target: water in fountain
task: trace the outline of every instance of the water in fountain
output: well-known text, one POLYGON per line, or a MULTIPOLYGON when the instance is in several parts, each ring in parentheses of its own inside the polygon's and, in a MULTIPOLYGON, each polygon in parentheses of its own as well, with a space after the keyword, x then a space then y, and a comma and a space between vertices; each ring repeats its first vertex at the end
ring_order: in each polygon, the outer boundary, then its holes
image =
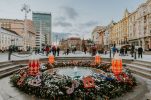
POLYGON ((83 77, 85 77, 93 74, 94 73, 92 69, 91 68, 83 67, 64 67, 62 68, 58 68, 57 71, 58 74, 72 77, 73 78, 75 78, 78 79, 76 78, 81 79, 83 77))
POLYGON ((74 74, 73 72, 74 75, 74 78, 80 78, 80 74, 76 65, 73 70, 74 70, 74 74))

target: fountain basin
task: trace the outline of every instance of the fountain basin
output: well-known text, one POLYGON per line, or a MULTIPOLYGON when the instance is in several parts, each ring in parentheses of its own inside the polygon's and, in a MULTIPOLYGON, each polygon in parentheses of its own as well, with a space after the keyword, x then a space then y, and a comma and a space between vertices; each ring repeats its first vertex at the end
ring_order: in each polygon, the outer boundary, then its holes
POLYGON ((92 68, 86 67, 63 67, 58 69, 57 68, 56 73, 60 75, 70 76, 72 78, 79 77, 81 79, 83 77, 89 76, 94 74, 92 73, 95 73, 94 69, 93 71, 92 68))
POLYGON ((46 71, 46 73, 53 74, 54 72, 59 75, 64 76, 68 76, 72 78, 72 79, 76 78, 81 79, 84 77, 88 76, 92 76, 96 74, 101 74, 105 76, 107 76, 105 72, 102 70, 95 68, 89 67, 75 66, 76 67, 72 66, 68 66, 64 67, 54 68, 46 71))

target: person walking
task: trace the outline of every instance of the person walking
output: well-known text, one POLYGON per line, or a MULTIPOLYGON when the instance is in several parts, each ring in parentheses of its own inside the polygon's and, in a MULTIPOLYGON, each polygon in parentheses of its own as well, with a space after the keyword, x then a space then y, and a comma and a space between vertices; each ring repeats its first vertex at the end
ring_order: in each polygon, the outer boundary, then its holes
POLYGON ((143 49, 144 48, 140 47, 138 49, 138 58, 142 57, 140 58, 142 58, 143 49))
POLYGON ((55 57, 56 55, 56 47, 54 45, 52 48, 52 52, 55 57))
POLYGON ((134 57, 134 53, 135 47, 133 44, 131 47, 131 56, 134 57))
POLYGON ((128 56, 127 52, 128 50, 127 46, 125 49, 125 55, 128 56))
POLYGON ((11 60, 11 56, 13 51, 12 44, 10 47, 9 45, 9 49, 8 52, 9 50, 8 55, 8 60, 10 61, 11 60))
POLYGON ((112 49, 113 53, 113 58, 114 56, 117 51, 116 46, 115 48, 115 44, 112 49))
POLYGON ((46 52, 46 56, 48 56, 50 48, 49 50, 49 46, 46 46, 46 50, 45 48, 46 52))
POLYGON ((92 56, 95 56, 96 54, 96 50, 97 52, 95 45, 92 47, 92 56))
POLYGON ((57 56, 59 56, 60 50, 59 46, 58 48, 57 46, 57 56))
POLYGON ((37 55, 37 48, 35 46, 35 55, 37 55))
POLYGON ((85 48, 84 46, 84 52, 86 55, 87 50, 86 46, 85 48))
POLYGON ((67 48, 67 56, 69 53, 69 48, 67 48))

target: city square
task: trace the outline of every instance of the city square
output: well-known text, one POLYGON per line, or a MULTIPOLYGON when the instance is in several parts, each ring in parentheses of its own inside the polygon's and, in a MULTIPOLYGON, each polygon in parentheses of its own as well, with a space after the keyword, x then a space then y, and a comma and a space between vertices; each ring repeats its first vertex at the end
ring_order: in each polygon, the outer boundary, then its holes
POLYGON ((16 1, 2 0, 0 4, 0 11, 3 11, 0 15, 0 100, 151 100, 151 0, 143 0, 133 1, 129 0, 125 1, 120 1, 116 0, 114 1, 104 0, 100 1, 82 0, 84 1, 64 0, 61 1, 57 0, 40 0, 38 1, 34 0, 30 1, 26 0, 22 1, 16 1), (5 7, 9 5, 9 2, 11 5, 7 8, 5 7))

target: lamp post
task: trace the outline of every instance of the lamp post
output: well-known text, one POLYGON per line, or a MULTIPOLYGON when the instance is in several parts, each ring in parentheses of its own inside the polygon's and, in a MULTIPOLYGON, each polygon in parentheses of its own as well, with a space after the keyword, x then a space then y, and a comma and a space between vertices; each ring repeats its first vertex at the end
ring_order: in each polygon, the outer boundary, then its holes
POLYGON ((27 14, 31 11, 30 7, 26 4, 24 4, 21 10, 23 12, 25 12, 24 27, 24 46, 25 52, 27 48, 26 49, 27 42, 26 44, 27 40, 27 14))
POLYGON ((11 45, 9 47, 8 58, 9 62, 11 59, 11 55, 13 50, 13 46, 12 43, 14 40, 15 39, 11 39, 11 45))
POLYGON ((57 36, 56 34, 56 46, 57 44, 58 34, 57 36))
POLYGON ((111 45, 110 48, 110 52, 109 57, 110 55, 110 61, 111 59, 111 45))
POLYGON ((42 21, 40 19, 40 52, 42 49, 42 21))

